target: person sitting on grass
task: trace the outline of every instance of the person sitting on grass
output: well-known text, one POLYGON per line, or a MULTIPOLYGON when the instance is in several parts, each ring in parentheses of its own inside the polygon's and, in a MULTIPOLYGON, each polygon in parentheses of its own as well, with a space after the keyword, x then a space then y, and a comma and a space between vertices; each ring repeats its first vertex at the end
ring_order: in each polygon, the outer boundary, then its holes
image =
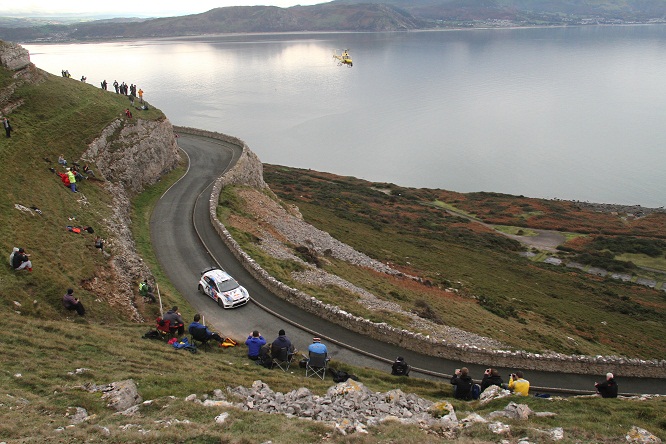
POLYGON ((165 313, 163 317, 163 321, 170 321, 170 329, 172 333, 178 332, 178 335, 181 336, 184 334, 184 321, 181 315, 178 311, 178 307, 173 305, 173 308, 165 313))
POLYGON ((11 258, 11 264, 13 269, 17 271, 26 269, 30 272, 32 272, 32 264, 29 258, 30 255, 26 253, 23 248, 18 248, 17 251, 13 252, 13 256, 11 258))
POLYGON ((482 392, 491 385, 495 385, 501 388, 504 384, 503 380, 500 375, 498 370, 494 368, 489 368, 485 370, 481 385, 481 390, 482 392))
POLYGON ((451 384, 454 385, 454 396, 456 399, 467 400, 472 400, 471 388, 472 390, 473 381, 469 374, 468 368, 463 367, 460 369, 456 369, 455 372, 450 381, 451 384))
POLYGON ((606 380, 601 383, 595 383, 595 387, 599 395, 604 398, 617 398, 618 394, 618 386, 614 378, 614 374, 610 372, 606 374, 606 380))
POLYGON ((392 366, 391 374, 397 376, 409 376, 410 366, 406 362, 403 357, 399 356, 395 361, 392 366))
POLYGON ((259 354, 262 346, 266 344, 266 340, 261 336, 258 330, 254 330, 248 337, 245 343, 248 348, 248 358, 255 361, 259 358, 259 354))
POLYGON ((153 291, 152 287, 148 284, 147 279, 144 279, 144 281, 139 283, 139 293, 144 299, 154 303, 156 302, 156 298, 153 292, 153 291))
POLYGON ((73 296, 73 289, 69 288, 66 293, 63 297, 63 304, 66 310, 73 310, 77 312, 79 316, 85 316, 85 309, 79 299, 73 296))
POLYGON ((224 341, 222 337, 217 333, 211 331, 204 325, 200 323, 201 317, 198 313, 194 315, 193 322, 188 326, 188 330, 189 334, 193 336, 194 340, 195 332, 196 330, 200 330, 205 331, 206 337, 208 339, 213 339, 221 345, 224 341))
POLYGON ((529 392, 530 384, 528 380, 524 379, 523 374, 520 370, 510 375, 509 383, 508 387, 514 394, 522 396, 529 396, 529 392))

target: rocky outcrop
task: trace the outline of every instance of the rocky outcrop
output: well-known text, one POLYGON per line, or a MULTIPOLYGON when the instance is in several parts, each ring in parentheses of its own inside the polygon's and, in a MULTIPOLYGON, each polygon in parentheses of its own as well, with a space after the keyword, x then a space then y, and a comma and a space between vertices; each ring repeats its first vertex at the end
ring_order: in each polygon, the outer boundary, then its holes
MULTIPOLYGON (((136 284, 139 280, 148 279, 151 284, 154 282, 149 267, 145 265, 137 252, 131 229, 131 207, 130 196, 157 182, 162 175, 175 167, 179 161, 178 149, 171 123, 166 119, 159 121, 148 121, 139 119, 132 122, 117 120, 107 127, 97 139, 91 143, 81 158, 98 166, 99 176, 107 180, 106 188, 113 199, 111 216, 102 221, 110 234, 107 246, 113 253, 111 262, 112 270, 113 291, 101 295, 109 304, 126 313, 129 319, 140 322, 144 320, 134 303, 136 284)), ((91 290, 100 286, 92 285, 91 290)), ((108 277, 99 279, 110 280, 108 277)))
POLYGON ((130 121, 118 119, 103 131, 99 138, 92 142, 81 158, 94 162, 107 180, 120 184, 127 191, 132 195, 141 191, 147 186, 154 184, 162 175, 175 167, 179 162, 178 148, 171 123, 166 119, 159 121, 151 121, 139 119, 130 121))
POLYGON ((108 407, 118 412, 123 412, 130 408, 139 404, 143 401, 136 384, 132 379, 129 379, 100 386, 96 385, 89 385, 85 386, 85 389, 91 392, 102 392, 102 399, 106 401, 108 407))
POLYGON ((30 58, 28 50, 17 44, 0 41, 0 65, 12 71, 18 71, 30 65, 30 58))

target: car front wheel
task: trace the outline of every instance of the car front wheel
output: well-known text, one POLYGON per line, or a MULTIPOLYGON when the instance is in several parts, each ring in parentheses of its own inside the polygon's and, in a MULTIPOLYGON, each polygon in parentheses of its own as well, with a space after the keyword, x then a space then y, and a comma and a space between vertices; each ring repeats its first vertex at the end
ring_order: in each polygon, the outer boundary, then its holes
POLYGON ((226 308, 224 307, 223 298, 218 296, 217 302, 218 304, 221 308, 226 308))
POLYGON ((200 283, 198 286, 198 290, 200 293, 205 295, 205 293, 202 285, 200 283))

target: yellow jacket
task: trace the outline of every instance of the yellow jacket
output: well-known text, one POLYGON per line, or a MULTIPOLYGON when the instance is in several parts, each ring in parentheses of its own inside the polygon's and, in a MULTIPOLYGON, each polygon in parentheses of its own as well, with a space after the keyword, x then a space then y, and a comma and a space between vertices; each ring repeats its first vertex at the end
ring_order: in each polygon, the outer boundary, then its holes
POLYGON ((513 391, 515 395, 528 396, 529 389, 530 385, 529 381, 525 380, 526 379, 521 378, 514 380, 512 375, 509 380, 509 386, 508 384, 509 389, 513 391))

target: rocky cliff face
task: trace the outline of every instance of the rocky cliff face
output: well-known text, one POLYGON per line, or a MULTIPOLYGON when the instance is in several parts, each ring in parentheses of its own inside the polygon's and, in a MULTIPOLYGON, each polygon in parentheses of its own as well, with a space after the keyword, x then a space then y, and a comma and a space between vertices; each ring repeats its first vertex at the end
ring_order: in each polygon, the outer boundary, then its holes
POLYGON ((30 65, 30 59, 29 52, 24 48, 17 44, 0 41, 0 65, 12 71, 17 71, 30 65))
POLYGON ((99 138, 92 142, 82 158, 95 163, 106 179, 119 184, 130 194, 135 194, 143 190, 146 186, 154 184, 162 174, 169 171, 175 167, 179 161, 178 148, 173 133, 173 127, 167 119, 160 121, 149 121, 138 119, 131 122, 123 120, 117 120, 103 131, 99 138))
POLYGON ((135 321, 144 321, 134 301, 137 282, 147 278, 154 285, 150 270, 139 257, 131 231, 131 207, 130 196, 140 192, 147 186, 154 184, 165 173, 173 169, 179 162, 178 148, 171 123, 166 119, 159 121, 149 121, 138 119, 133 121, 117 120, 107 127, 97 139, 91 143, 82 158, 97 165, 99 173, 107 180, 106 187, 113 199, 112 203, 113 215, 103 222, 111 235, 109 240, 114 252, 111 262, 112 272, 112 279, 101 277, 106 283, 111 285, 110 291, 106 292, 109 304, 128 314, 129 318, 135 321))

